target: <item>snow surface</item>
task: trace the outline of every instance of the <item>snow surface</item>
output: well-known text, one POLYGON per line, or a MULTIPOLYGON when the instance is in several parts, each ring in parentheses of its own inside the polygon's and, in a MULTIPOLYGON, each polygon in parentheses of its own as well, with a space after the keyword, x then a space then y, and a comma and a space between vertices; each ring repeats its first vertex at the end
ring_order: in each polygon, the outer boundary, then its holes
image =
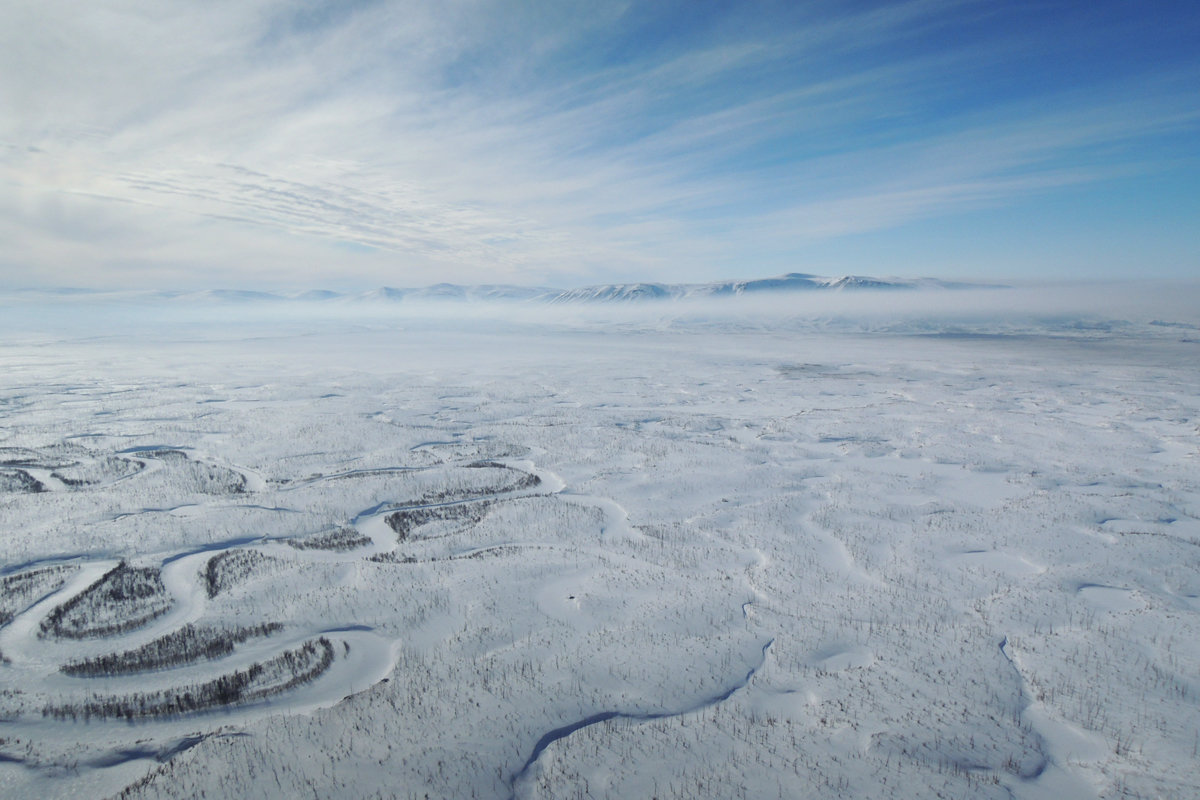
MULTIPOLYGON (((26 474, 0 484, 1 579, 25 580, 0 639, 0 795, 7 797, 622 797, 1200 797, 1200 321, 1176 292, 1173 305, 1052 315, 999 308, 974 316, 838 311, 837 317, 694 315, 518 318, 365 315, 355 310, 310 321, 249 313, 197 315, 167 326, 160 308, 133 315, 22 308, 0 324, 0 471, 26 474), (279 692, 190 713, 139 718, 57 718, 42 711, 153 692, 169 696, 323 638, 333 646, 328 668, 279 692), (76 640, 43 634, 42 622, 120 563, 159 572, 168 611, 126 631, 76 640), (133 675, 75 677, 59 671, 66 662, 134 650, 189 625, 241 628, 279 622, 281 631, 241 641, 229 654, 133 675)), ((118 602, 97 612, 119 621, 136 606, 118 602)))

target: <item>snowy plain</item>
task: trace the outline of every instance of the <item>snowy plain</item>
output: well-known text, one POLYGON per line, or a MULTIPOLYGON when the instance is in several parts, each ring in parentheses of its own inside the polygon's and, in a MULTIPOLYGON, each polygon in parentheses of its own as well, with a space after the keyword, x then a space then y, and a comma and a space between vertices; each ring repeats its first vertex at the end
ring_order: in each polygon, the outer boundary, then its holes
POLYGON ((515 305, 240 304, 17 294, 0 297, 0 795, 7 797, 815 797, 1200 797, 1200 291, 1179 286, 845 294, 754 303, 632 305, 538 309, 515 305))

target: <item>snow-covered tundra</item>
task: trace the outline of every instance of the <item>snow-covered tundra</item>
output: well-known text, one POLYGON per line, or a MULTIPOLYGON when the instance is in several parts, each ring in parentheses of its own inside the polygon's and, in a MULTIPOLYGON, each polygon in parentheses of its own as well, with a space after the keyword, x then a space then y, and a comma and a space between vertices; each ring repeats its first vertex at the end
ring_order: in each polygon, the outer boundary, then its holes
POLYGON ((177 318, 129 299, 80 309, 65 299, 47 317, 10 298, 0 359, 0 794, 6 797, 858 797, 1200 797, 1200 326, 1186 311, 1015 314, 966 295, 962 314, 930 311, 962 304, 943 290, 930 306, 890 314, 879 301, 757 313, 686 305, 484 313, 478 305, 424 313, 350 304, 331 312, 210 307, 177 318))

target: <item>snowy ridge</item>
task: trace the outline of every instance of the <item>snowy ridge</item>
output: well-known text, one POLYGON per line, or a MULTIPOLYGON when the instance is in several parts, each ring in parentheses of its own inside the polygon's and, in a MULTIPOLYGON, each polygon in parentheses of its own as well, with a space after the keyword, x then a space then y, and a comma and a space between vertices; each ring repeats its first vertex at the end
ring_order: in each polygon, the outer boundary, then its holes
POLYGON ((1007 288, 996 284, 950 282, 929 278, 910 279, 856 276, 824 277, 801 273, 789 273, 781 276, 756 279, 674 284, 651 282, 594 285, 568 289, 500 284, 468 285, 441 283, 423 287, 403 288, 385 286, 361 292, 341 292, 319 289, 289 292, 218 289, 198 291, 157 290, 151 291, 93 291, 78 289, 27 290, 16 295, 28 299, 50 297, 78 300, 150 300, 211 305, 271 302, 327 303, 496 302, 543 304, 620 303, 660 300, 672 301, 814 291, 948 289, 976 289, 1007 288))
POLYGON ((692 299, 803 291, 840 290, 892 290, 970 288, 1001 288, 991 285, 955 283, 925 278, 921 279, 877 278, 860 276, 824 277, 801 273, 789 273, 781 276, 749 280, 727 281, 696 284, 676 284, 642 283, 600 285, 565 291, 547 299, 551 302, 597 302, 666 299, 692 299))

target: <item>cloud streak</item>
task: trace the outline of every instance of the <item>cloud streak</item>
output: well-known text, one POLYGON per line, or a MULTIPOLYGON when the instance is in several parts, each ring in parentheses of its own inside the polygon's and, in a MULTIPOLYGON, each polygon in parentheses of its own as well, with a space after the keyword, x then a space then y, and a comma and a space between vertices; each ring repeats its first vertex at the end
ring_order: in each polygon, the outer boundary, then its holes
POLYGON ((1064 187, 1097 186, 1122 176, 1154 174, 1188 157, 1183 143, 1200 125, 1186 88, 1200 73, 1187 59, 1083 86, 1049 82, 1035 89, 979 83, 979 75, 1004 72, 1024 41, 979 3, 819 4, 788 12, 766 3, 738 12, 666 4, 538 5, 499 2, 296 4, 272 1, 193 4, 125 0, 80 8, 51 2, 0 11, 0 91, 0 232, 9 246, 0 264, 6 283, 199 285, 214 283, 328 285, 414 284, 436 280, 535 282, 641 277, 672 280, 762 273, 802 256, 807 245, 974 209, 1021 203, 1064 187))

